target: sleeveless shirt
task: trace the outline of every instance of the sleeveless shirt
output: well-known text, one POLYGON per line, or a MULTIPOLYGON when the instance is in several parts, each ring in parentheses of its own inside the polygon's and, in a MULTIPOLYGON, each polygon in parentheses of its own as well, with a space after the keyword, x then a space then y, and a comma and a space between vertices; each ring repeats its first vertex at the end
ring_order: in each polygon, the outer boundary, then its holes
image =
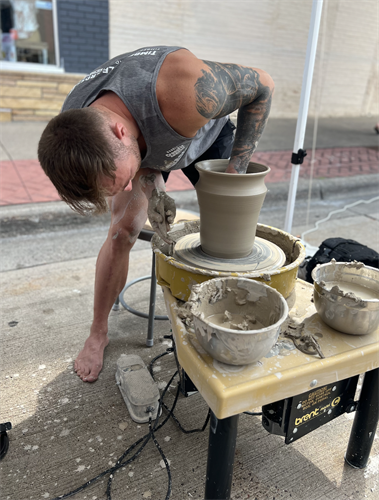
POLYGON ((141 166, 166 171, 181 169, 187 166, 207 150, 217 138, 221 130, 227 121, 228 117, 212 120, 202 127, 193 138, 184 137, 171 128, 161 112, 156 95, 156 83, 159 71, 164 60, 168 54, 183 48, 175 46, 157 46, 144 48, 118 56, 105 63, 81 80, 69 93, 62 107, 62 111, 87 107, 92 103, 105 91, 112 91, 122 100, 137 123, 146 143, 147 149, 146 154, 142 161, 141 166))

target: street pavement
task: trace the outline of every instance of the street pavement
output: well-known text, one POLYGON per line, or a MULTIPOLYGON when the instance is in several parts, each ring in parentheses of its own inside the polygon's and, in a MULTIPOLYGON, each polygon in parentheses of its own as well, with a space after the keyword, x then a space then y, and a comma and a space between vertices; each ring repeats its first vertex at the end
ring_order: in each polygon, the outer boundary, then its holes
MULTIPOLYGON (((37 144, 45 123, 2 123, 0 129, 2 170, 0 199, 1 243, 1 395, 0 422, 12 421, 9 452, 0 464, 1 497, 8 500, 47 499, 69 492, 113 465, 122 452, 146 432, 146 425, 135 424, 130 418, 114 378, 116 361, 121 353, 137 353, 147 363, 168 348, 169 323, 165 321, 155 321, 155 344, 151 349, 145 346, 147 321, 122 309, 111 313, 109 334, 111 341, 107 348, 103 370, 96 384, 83 384, 73 373, 73 362, 88 335, 92 318, 94 273, 97 254, 107 233, 109 214, 99 217, 79 217, 59 201, 53 188, 42 174, 36 158, 37 144)), ((246 415, 240 417, 231 499, 284 500, 377 500, 379 491, 379 438, 375 439, 368 468, 356 471, 343 462, 354 414, 345 414, 289 446, 278 436, 267 434, 258 417, 246 415)), ((300 236, 323 219, 331 218, 305 237, 310 248, 315 248, 328 236, 350 237, 379 251, 379 201, 372 201, 379 195, 378 136, 373 129, 376 119, 370 118, 320 119, 311 176, 313 121, 309 122, 305 142, 308 155, 301 170, 292 234, 300 236)), ((203 499, 209 428, 202 433, 183 434, 171 419, 156 436, 171 465, 173 500, 203 499)), ((268 191, 259 222, 283 228, 290 173, 290 160, 296 124, 295 120, 271 119, 255 156, 256 160, 269 165, 272 171, 267 180, 268 191)), ((115 474, 112 500, 165 499, 167 485, 166 471, 160 464, 162 458, 150 442, 138 459, 115 474)), ((176 415, 186 429, 202 427, 208 408, 199 394, 179 398, 176 415)), ((169 179, 168 188, 178 207, 197 212, 196 194, 177 173, 169 179)), ((149 243, 138 240, 131 254, 130 279, 150 274, 151 254, 149 243)), ((148 311, 149 281, 133 286, 126 299, 136 309, 148 311)), ((161 388, 175 371, 173 355, 167 355, 156 363, 156 375, 161 388)), ((105 498, 107 478, 102 478, 73 498, 94 500, 105 498)), ((160 293, 157 299, 157 314, 166 313, 160 293)), ((169 397, 171 403, 175 389, 171 387, 169 397)))

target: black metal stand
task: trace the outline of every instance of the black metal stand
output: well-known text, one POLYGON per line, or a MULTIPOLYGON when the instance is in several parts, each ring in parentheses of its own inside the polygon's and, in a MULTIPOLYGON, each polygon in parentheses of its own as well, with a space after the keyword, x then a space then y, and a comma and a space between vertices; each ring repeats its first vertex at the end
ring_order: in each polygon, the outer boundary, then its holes
POLYGON ((367 465, 379 418, 379 368, 365 373, 360 397, 350 436, 349 442, 345 457, 346 463, 355 468, 363 468, 367 465))
MULTIPOLYGON (((146 342, 146 346, 153 346, 154 338, 154 324, 155 314, 156 292, 156 284, 155 261, 155 255, 153 251, 152 260, 151 282, 150 291, 149 313, 148 318, 148 330, 146 342)), ((168 316, 165 316, 161 319, 168 319, 168 316)))
POLYGON ((127 283, 116 301, 115 305, 117 311, 117 307, 120 301, 122 306, 131 313, 140 317, 144 318, 148 318, 148 329, 146 343, 147 346, 153 346, 154 340, 154 320, 167 320, 169 319, 167 315, 155 315, 156 289, 155 262, 155 255, 153 251, 152 260, 152 270, 151 275, 141 277, 127 283), (128 305, 124 299, 124 295, 127 289, 133 285, 137 283, 147 279, 151 279, 150 293, 149 304, 149 312, 145 313, 137 310, 128 305))
POLYGON ((219 420, 211 410, 208 451, 207 472, 205 490, 205 500, 230 500, 233 471, 235 450, 239 415, 234 416, 219 420))

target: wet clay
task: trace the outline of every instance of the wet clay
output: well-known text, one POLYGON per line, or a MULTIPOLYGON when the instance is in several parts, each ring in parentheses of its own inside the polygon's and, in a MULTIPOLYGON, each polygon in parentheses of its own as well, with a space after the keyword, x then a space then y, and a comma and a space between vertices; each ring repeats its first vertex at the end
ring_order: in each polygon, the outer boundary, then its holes
POLYGON ((200 233, 192 233, 181 238, 176 243, 174 249, 174 254, 175 258, 188 264, 197 266, 203 269, 210 269, 218 271, 232 271, 236 272, 251 271, 271 271, 282 267, 286 259, 284 252, 278 246, 273 243, 256 236, 252 251, 248 256, 238 259, 217 258, 205 253, 202 249, 200 242, 200 233))
POLYGON ((366 266, 362 263, 357 262, 343 263, 337 262, 333 259, 330 263, 316 266, 312 273, 314 281, 314 302, 317 312, 325 323, 336 330, 350 335, 364 335, 372 333, 379 326, 379 273, 378 269, 366 266))
MULTIPOLYGON (((295 285, 298 267, 305 257, 305 250, 299 239, 279 229, 258 223, 256 231, 257 236, 277 246, 285 253, 285 263, 277 269, 264 270, 248 269, 244 271, 236 271, 233 265, 229 271, 214 270, 185 262, 173 256, 173 246, 166 243, 156 233, 152 239, 152 246, 156 257, 158 284, 169 287, 174 297, 184 301, 188 300, 193 285, 207 279, 231 276, 237 276, 247 278, 261 278, 281 293, 285 298, 289 297, 295 285)), ((183 237, 200 231, 200 220, 194 220, 173 225, 169 233, 170 239, 176 243, 183 237)), ((233 260, 238 264, 238 259, 233 260)))
POLYGON ((352 298, 353 294, 357 299, 364 300, 368 300, 379 299, 379 292, 375 292, 375 291, 361 285, 354 283, 350 283, 342 281, 334 281, 325 283, 325 289, 332 292, 337 294, 340 292, 345 295, 349 294, 352 298))
POLYGON ((221 362, 234 365, 242 365, 255 362, 267 354, 278 338, 280 324, 286 319, 288 312, 288 307, 284 299, 273 289, 263 284, 246 279, 234 278, 224 278, 207 281, 193 287, 189 302, 191 309, 196 339, 203 349, 215 359, 221 362))
MULTIPOLYGON (((176 210, 175 203, 167 194, 166 192, 158 189, 154 189, 150 198, 149 201, 147 213, 151 226, 167 243, 171 243, 171 240, 167 233, 170 229, 170 224, 174 222, 176 210)), ((145 179, 149 179, 146 175, 145 179)))
POLYGON ((192 292, 190 300, 192 304, 192 312, 203 320, 224 328, 243 331, 256 330, 268 327, 276 322, 280 317, 282 310, 281 303, 275 300, 274 293, 270 289, 258 286, 254 287, 257 284, 242 279, 235 282, 231 279, 229 283, 236 283, 232 288, 227 284, 227 280, 217 280, 207 283, 208 286, 197 285, 192 288, 192 292))
POLYGON ((228 329, 244 331, 253 330, 257 330, 265 327, 264 325, 256 320, 255 316, 248 314, 233 314, 226 310, 225 312, 211 315, 206 318, 209 323, 216 326, 221 326, 228 329))
POLYGON ((363 302, 369 300, 379 300, 379 286, 377 282, 373 282, 365 279, 361 285, 363 277, 359 277, 360 270, 364 271, 364 264, 356 261, 343 263, 338 263, 333 258, 328 265, 328 271, 324 270, 324 274, 316 275, 318 269, 323 269, 317 265, 315 273, 315 282, 327 293, 331 293, 349 301, 345 303, 358 302, 363 302), (374 286, 373 289, 369 285, 374 286), (361 283, 356 282, 361 280, 361 283))
POLYGON ((199 180, 195 187, 197 194, 200 210, 200 238, 202 250, 206 253, 218 258, 236 259, 244 257, 250 254, 253 248, 258 218, 267 190, 263 179, 270 171, 269 167, 255 163, 250 163, 246 174, 231 174, 225 173, 229 160, 208 160, 195 165, 200 175, 199 180))

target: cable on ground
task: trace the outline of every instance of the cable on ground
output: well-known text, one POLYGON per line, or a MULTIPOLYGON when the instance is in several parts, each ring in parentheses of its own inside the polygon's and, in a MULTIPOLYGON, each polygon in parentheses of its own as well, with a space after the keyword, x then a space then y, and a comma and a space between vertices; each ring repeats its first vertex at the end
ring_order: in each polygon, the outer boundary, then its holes
POLYGON ((315 231, 318 230, 320 224, 321 224, 329 220, 333 215, 344 212, 344 211, 355 206, 363 203, 368 204, 379 200, 379 196, 375 196, 377 197, 372 198, 369 200, 360 200, 355 202, 351 204, 346 205, 344 208, 336 210, 330 212, 327 217, 316 222, 315 227, 310 229, 306 231, 301 234, 301 238, 303 241, 305 235, 315 231))
MULTIPOLYGON (((137 459, 151 438, 165 464, 168 477, 168 485, 165 500, 169 499, 171 495, 172 483, 171 471, 166 457, 154 434, 163 427, 171 417, 183 432, 187 434, 191 433, 204 431, 208 423, 210 416, 210 410, 209 410, 204 424, 201 429, 186 430, 182 427, 179 421, 173 413, 176 406, 180 391, 180 383, 178 386, 173 404, 171 408, 166 405, 163 400, 167 391, 174 379, 178 374, 178 369, 171 378, 162 392, 161 398, 159 400, 159 405, 156 419, 153 426, 150 412, 149 417, 149 432, 134 443, 120 456, 115 465, 102 472, 79 487, 63 495, 56 497, 51 500, 62 500, 73 496, 82 491, 103 477, 109 474, 106 492, 107 500, 111 500, 111 490, 115 472, 137 459), (162 406, 169 412, 162 423, 158 425, 162 406), (125 461, 125 459, 138 445, 141 445, 133 455, 129 459, 125 461)), ((156 360, 170 353, 175 349, 171 347, 161 354, 155 357, 151 362, 149 366, 150 373, 152 374, 152 367, 156 360)), ((169 339, 173 336, 167 336, 169 339)))

